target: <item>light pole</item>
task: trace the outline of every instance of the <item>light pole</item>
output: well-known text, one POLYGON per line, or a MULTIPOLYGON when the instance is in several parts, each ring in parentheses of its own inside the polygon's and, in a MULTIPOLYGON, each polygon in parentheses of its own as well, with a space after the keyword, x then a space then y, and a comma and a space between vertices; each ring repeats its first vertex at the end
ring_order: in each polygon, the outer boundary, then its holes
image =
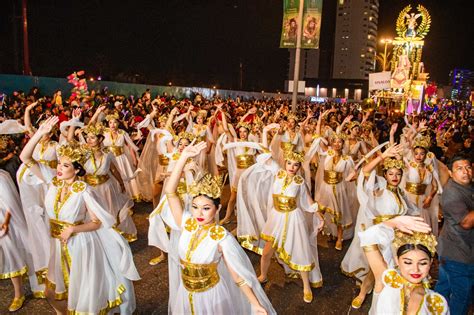
POLYGON ((383 38, 379 41, 383 44, 384 44, 383 64, 382 72, 383 71, 385 71, 386 64, 387 58, 387 46, 392 43, 392 39, 388 38, 383 38))
POLYGON ((297 25, 297 33, 296 46, 294 71, 293 82, 292 104, 291 108, 293 113, 296 113, 297 103, 297 98, 299 81, 300 59, 301 46, 302 28, 303 18, 304 0, 299 0, 299 7, 297 25))

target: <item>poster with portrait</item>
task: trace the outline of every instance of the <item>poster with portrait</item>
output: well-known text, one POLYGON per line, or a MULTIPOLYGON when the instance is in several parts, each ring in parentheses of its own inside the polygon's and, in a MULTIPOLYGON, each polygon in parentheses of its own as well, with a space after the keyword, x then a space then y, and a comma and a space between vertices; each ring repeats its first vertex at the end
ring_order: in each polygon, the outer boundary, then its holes
POLYGON ((319 43, 321 23, 322 0, 305 0, 303 8, 303 21, 302 25, 298 25, 298 20, 299 0, 283 0, 283 21, 280 44, 280 48, 296 48, 297 35, 298 27, 302 27, 301 48, 308 49, 319 49, 319 43))
POLYGON ((299 1, 301 0, 283 0, 283 21, 281 37, 280 44, 280 48, 296 48, 297 33, 298 27, 297 23, 298 19, 299 1))
POLYGON ((303 29, 301 43, 301 47, 305 49, 318 49, 319 47, 320 32, 321 26, 322 4, 322 0, 306 0, 305 2, 303 16, 303 29))

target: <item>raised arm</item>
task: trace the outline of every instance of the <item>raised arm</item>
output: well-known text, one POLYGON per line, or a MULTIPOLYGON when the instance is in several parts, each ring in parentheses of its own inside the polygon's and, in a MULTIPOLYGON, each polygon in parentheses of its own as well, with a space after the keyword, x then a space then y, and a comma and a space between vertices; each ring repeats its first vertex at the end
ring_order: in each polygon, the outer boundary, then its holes
POLYGON ((395 157, 400 154, 403 150, 403 146, 399 144, 397 145, 393 145, 391 146, 387 149, 380 155, 365 165, 362 170, 364 174, 369 174, 376 168, 378 164, 383 163, 384 159, 389 158, 395 157))
POLYGON ((100 113, 107 107, 102 105, 101 107, 100 105, 90 120, 88 124, 89 125, 93 124, 97 121, 98 117, 100 114, 100 113))
POLYGON ((34 131, 33 126, 31 122, 31 115, 30 113, 31 109, 32 109, 37 106, 38 102, 33 102, 35 103, 32 103, 25 108, 24 119, 24 123, 30 136, 34 134, 34 131))
POLYGON ((395 143, 395 134, 397 130, 398 125, 399 124, 396 123, 392 124, 390 131, 390 145, 394 145, 395 143))
POLYGON ((167 182, 163 189, 165 193, 174 219, 177 225, 181 226, 182 219, 183 213, 183 206, 179 197, 176 193, 178 185, 180 181, 181 175, 188 159, 199 155, 202 150, 206 149, 207 145, 206 142, 200 142, 194 146, 194 140, 189 146, 184 149, 179 158, 169 177, 167 182))

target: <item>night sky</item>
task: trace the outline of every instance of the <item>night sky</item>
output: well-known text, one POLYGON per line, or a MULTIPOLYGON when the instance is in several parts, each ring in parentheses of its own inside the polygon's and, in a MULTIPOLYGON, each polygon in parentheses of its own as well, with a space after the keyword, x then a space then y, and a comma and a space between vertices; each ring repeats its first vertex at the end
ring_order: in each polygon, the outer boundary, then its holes
MULTIPOLYGON (((83 69, 90 75, 112 79, 122 72, 122 77, 135 77, 142 82, 157 84, 166 84, 171 81, 173 85, 214 87, 238 89, 239 85, 239 63, 243 63, 243 85, 246 90, 282 91, 288 68, 288 50, 278 48, 282 16, 282 0, 154 0, 115 1, 107 0, 48 0, 30 1, 28 7, 31 66, 34 75, 64 77, 73 71, 83 69)), ((379 37, 395 36, 395 21, 400 11, 408 4, 424 4, 432 15, 432 27, 426 39, 423 61, 433 80, 447 84, 449 71, 455 67, 474 69, 472 54, 473 32, 471 11, 466 7, 469 1, 454 0, 448 1, 430 0, 414 2, 402 0, 380 0, 379 21, 379 37)), ((17 16, 20 14, 21 0, 2 0, 2 18, 0 22, 0 34, 2 41, 0 52, 0 73, 15 73, 15 34, 12 19, 15 4, 17 16)), ((15 20, 18 28, 17 42, 21 42, 20 18, 15 20)), ((16 50, 21 52, 21 45, 16 50)))

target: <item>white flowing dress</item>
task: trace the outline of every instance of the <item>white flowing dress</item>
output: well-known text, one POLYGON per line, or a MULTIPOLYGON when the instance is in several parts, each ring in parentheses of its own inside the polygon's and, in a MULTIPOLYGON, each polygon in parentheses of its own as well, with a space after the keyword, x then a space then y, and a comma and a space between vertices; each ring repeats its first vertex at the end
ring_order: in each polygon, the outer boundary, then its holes
MULTIPOLYGON (((91 221, 88 212, 93 212, 101 222, 101 227, 95 231, 79 233, 70 237, 65 247, 58 238, 50 238, 51 252, 47 275, 46 285, 55 292, 57 300, 68 299, 68 310, 80 313, 97 314, 101 312, 119 312, 125 314, 132 314, 135 309, 135 298, 132 280, 140 280, 139 276, 134 264, 132 253, 127 241, 117 232, 112 228, 116 221, 101 205, 102 203, 99 197, 94 195, 92 191, 85 182, 79 181, 74 182, 62 203, 58 202, 63 185, 61 181, 53 180, 46 196, 46 205, 47 213, 50 219, 71 224, 78 224, 91 221)), ((51 227, 55 227, 50 221, 51 227)))
POLYGON ((119 130, 116 138, 112 138, 112 133, 109 128, 108 131, 104 133, 103 145, 109 148, 109 150, 114 154, 118 170, 119 170, 124 181, 127 192, 132 199, 136 201, 141 201, 141 197, 136 178, 136 170, 133 164, 131 156, 130 149, 136 152, 139 150, 125 131, 119 130))
POLYGON ((160 214, 164 221, 173 229, 181 232, 178 245, 178 252, 180 261, 193 264, 218 264, 217 270, 219 277, 218 284, 201 292, 190 292, 184 286, 180 274, 170 272, 170 279, 179 284, 177 291, 170 291, 170 295, 175 295, 174 302, 169 313, 176 314, 253 314, 256 313, 245 296, 237 286, 231 277, 228 268, 230 268, 251 287, 260 304, 266 309, 269 314, 276 314, 264 291, 258 281, 253 268, 248 257, 233 236, 221 226, 215 225, 206 228, 205 235, 193 250, 190 250, 190 243, 195 241, 197 232, 201 229, 194 218, 192 218, 189 212, 184 212, 181 226, 177 225, 172 215, 171 210, 166 203, 160 214))
POLYGON ((130 213, 130 209, 135 205, 126 193, 122 193, 119 183, 111 173, 110 170, 111 163, 116 162, 111 152, 104 151, 100 159, 96 160, 91 152, 91 156, 84 164, 84 168, 86 171, 86 182, 87 180, 87 175, 98 176, 108 176, 108 179, 104 182, 97 185, 90 185, 91 190, 95 192, 104 201, 103 208, 107 210, 116 220, 116 227, 121 234, 130 242, 137 240, 137 230, 130 213))

